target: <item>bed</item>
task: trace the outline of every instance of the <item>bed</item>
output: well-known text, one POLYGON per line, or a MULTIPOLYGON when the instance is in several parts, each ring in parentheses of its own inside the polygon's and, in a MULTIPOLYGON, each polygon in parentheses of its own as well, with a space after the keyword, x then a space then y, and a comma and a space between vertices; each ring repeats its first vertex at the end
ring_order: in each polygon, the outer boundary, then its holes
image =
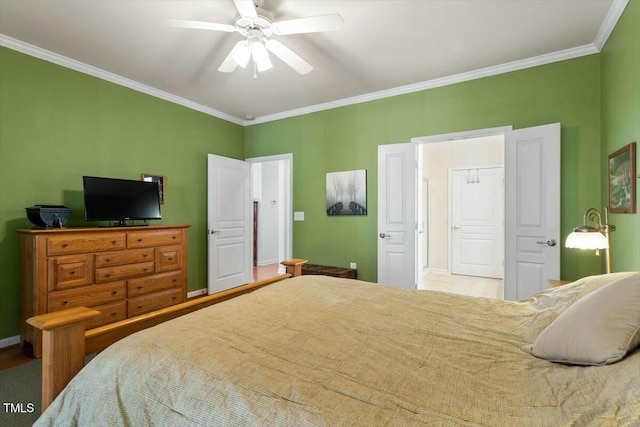
POLYGON ((288 279, 225 302, 187 314, 122 339, 97 355, 82 369, 37 421, 36 426, 59 425, 156 425, 179 426, 202 425, 246 426, 358 425, 491 426, 637 426, 640 419, 640 350, 636 349, 640 335, 637 328, 624 355, 614 363, 589 366, 552 362, 523 350, 540 336, 561 314, 583 298, 617 281, 637 282, 640 294, 640 274, 621 273, 585 278, 563 287, 553 288, 522 301, 513 302, 428 291, 411 291, 353 280, 319 276, 305 276, 288 279))

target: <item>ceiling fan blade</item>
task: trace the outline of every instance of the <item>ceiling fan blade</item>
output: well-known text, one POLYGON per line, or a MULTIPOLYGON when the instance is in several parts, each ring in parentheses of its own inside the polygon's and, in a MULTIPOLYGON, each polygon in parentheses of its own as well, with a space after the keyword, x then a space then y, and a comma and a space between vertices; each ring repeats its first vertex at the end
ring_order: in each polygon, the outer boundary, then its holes
POLYGON ((226 24, 212 23, 208 22, 188 20, 176 19, 166 19, 165 21, 167 25, 174 27, 194 29, 200 29, 218 31, 228 32, 232 32, 236 31, 235 26, 226 24))
POLYGON ((236 43, 236 44, 229 53, 218 69, 218 71, 222 72, 229 73, 234 71, 238 65, 234 57, 238 51, 245 48, 246 44, 246 40, 243 40, 236 43))
POLYGON ((344 21, 342 17, 338 14, 330 14, 326 15, 288 20, 275 22, 272 24, 272 28, 275 34, 282 35, 319 32, 335 30, 340 29, 344 21))
POLYGON ((288 48, 276 40, 267 40, 265 44, 267 49, 296 71, 303 75, 307 74, 313 70, 312 66, 288 48))
POLYGON ((237 9, 239 13, 242 17, 250 17, 254 18, 258 16, 257 15, 256 8, 252 0, 233 0, 237 9))

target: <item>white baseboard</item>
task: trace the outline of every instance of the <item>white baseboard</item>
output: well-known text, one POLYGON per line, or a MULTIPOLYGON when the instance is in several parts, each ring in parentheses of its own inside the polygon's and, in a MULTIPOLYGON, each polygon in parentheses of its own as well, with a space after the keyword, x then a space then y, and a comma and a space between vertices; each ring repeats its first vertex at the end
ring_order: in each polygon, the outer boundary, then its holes
POLYGON ((278 259, 276 257, 275 259, 265 260, 260 260, 257 262, 257 266, 259 266, 259 267, 273 264, 278 263, 278 259))
POLYGON ((446 274, 446 275, 450 274, 449 270, 447 269, 439 269, 431 268, 429 272, 431 273, 438 274, 446 274))
POLYGON ((207 289, 206 288, 202 288, 204 289, 201 289, 193 291, 187 293, 187 297, 188 299, 199 296, 208 294, 207 293, 207 289))
POLYGON ((7 347, 9 347, 20 343, 20 335, 1 339, 0 340, 0 349, 7 347))

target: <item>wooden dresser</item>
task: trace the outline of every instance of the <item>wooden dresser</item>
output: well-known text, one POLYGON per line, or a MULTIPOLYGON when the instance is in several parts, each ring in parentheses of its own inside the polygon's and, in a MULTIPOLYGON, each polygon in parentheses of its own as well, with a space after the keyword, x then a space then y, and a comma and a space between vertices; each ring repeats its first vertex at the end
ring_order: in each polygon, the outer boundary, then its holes
POLYGON ((88 329, 139 315, 185 301, 187 288, 186 247, 188 225, 171 226, 148 226, 17 230, 20 236, 21 258, 21 308, 20 323, 21 347, 27 342, 32 345, 35 358, 41 356, 42 346, 41 332, 28 325, 26 319, 33 316, 79 306, 90 307, 102 313, 86 325, 88 329))

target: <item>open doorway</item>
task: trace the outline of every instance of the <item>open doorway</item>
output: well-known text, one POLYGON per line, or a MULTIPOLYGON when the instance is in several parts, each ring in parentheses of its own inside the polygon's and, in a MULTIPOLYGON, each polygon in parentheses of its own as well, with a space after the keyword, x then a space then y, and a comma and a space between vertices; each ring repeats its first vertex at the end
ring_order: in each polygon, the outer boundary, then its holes
MULTIPOLYGON (((378 146, 378 282, 411 289, 419 288, 421 270, 415 266, 419 265, 418 250, 418 228, 422 222, 418 217, 416 187, 423 182, 417 175, 418 145, 501 134, 505 136, 504 149, 504 221, 504 298, 510 300, 520 300, 548 288, 550 280, 556 280, 560 275, 560 248, 557 243, 560 238, 560 122, 513 130, 511 126, 423 137, 412 138, 411 143, 398 143, 378 146)), ((443 251, 438 247, 428 250, 429 260, 435 251, 443 251)))
POLYGON ((487 135, 462 137, 444 140, 424 141, 418 145, 418 273, 418 288, 504 299, 504 158, 505 132, 493 132, 487 135))
POLYGON ((246 159, 251 163, 253 232, 252 242, 253 260, 253 277, 254 281, 265 279, 284 272, 284 267, 279 262, 292 257, 292 202, 292 154, 246 159))

